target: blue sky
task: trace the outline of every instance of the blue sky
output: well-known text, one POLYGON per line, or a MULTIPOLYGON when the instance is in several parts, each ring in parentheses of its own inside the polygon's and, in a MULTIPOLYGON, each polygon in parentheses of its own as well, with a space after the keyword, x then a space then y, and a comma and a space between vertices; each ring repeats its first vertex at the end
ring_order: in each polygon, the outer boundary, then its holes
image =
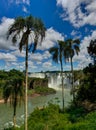
MULTIPOLYGON (((91 60, 89 56, 88 55, 86 47, 89 45, 91 39, 95 39, 96 37, 96 1, 94 0, 43 0, 1 0, 0 3, 0 10, 1 8, 0 15, 0 69, 9 70, 14 68, 17 69, 24 70, 25 68, 25 64, 24 60, 25 56, 25 52, 24 50, 20 53, 18 49, 18 44, 14 47, 12 43, 10 38, 8 41, 6 38, 6 33, 10 25, 14 22, 14 18, 21 16, 25 17, 26 16, 32 15, 35 17, 41 18, 44 23, 47 30, 46 31, 46 36, 41 46, 39 44, 37 48, 38 49, 42 51, 37 51, 36 53, 32 54, 29 53, 29 70, 30 72, 34 72, 52 70, 60 70, 60 66, 56 64, 53 63, 52 60, 51 56, 48 51, 49 48, 54 46, 57 42, 57 40, 65 40, 69 38, 80 38, 81 43, 80 46, 80 50, 79 56, 74 56, 74 69, 80 69, 86 66, 91 60)), ((65 64, 67 65, 64 64, 64 70, 70 70, 70 63, 65 64)))

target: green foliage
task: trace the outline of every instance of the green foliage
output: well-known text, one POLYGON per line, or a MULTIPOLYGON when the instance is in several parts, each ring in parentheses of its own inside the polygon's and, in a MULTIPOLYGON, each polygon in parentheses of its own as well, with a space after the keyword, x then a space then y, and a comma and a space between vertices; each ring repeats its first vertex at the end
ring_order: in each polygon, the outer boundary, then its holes
MULTIPOLYGON (((3 93, 3 96, 2 96, 6 104, 9 99, 10 101, 10 102, 13 107, 13 118, 14 119, 14 118, 16 115, 16 111, 17 105, 21 103, 21 100, 25 99, 24 98, 24 77, 23 73, 17 70, 12 70, 8 72, 7 73, 8 77, 4 80, 3 78, 4 83, 2 84, 2 88, 1 93, 3 93)), ((14 122, 15 125, 15 120, 12 121, 14 122)))
POLYGON ((35 93, 35 90, 31 89, 29 90, 28 91, 28 95, 30 96, 35 93))
POLYGON ((4 128, 4 130, 19 130, 19 128, 10 127, 8 128, 4 128))
POLYGON ((9 71, 8 72, 3 70, 4 71, 0 70, 0 86, 7 80, 13 79, 16 78, 20 78, 24 79, 24 74, 18 70, 13 69, 9 71))
POLYGON ((0 80, 8 78, 8 72, 4 71, 5 70, 0 70, 0 80))
POLYGON ((63 115, 62 117, 62 113, 59 117, 59 106, 58 105, 54 105, 50 103, 49 102, 49 106, 45 108, 42 108, 40 111, 38 108, 34 110, 34 111, 30 116, 28 122, 29 130, 31 130, 33 127, 33 130, 39 130, 39 126, 38 128, 39 125, 41 130, 43 130, 49 128, 53 129, 53 127, 56 123, 58 126, 60 119, 61 121, 64 117, 65 118, 65 122, 67 122, 67 120, 63 115), (37 122, 39 123, 36 123, 37 122), (42 129, 41 128, 42 126, 42 129))
POLYGON ((28 79, 29 81, 29 89, 35 89, 35 87, 39 86, 48 87, 48 79, 46 78, 43 79, 39 78, 32 78, 34 77, 28 79))
POLYGON ((15 79, 19 78, 17 79, 21 78, 19 79, 24 79, 24 74, 18 70, 12 69, 14 70, 10 70, 8 73, 8 75, 9 79, 8 77, 9 81, 11 79, 15 79))
POLYGON ((35 87, 35 89, 34 89, 36 93, 43 95, 49 94, 56 93, 56 91, 54 89, 46 87, 42 87, 39 86, 35 87))
MULTIPOLYGON (((84 109, 81 106, 80 108, 73 105, 72 105, 67 109, 66 110, 64 113, 62 113, 58 105, 52 104, 51 101, 47 107, 43 107, 42 109, 36 108, 30 115, 28 119, 28 130, 96 130, 96 112, 86 113, 84 109), (72 120, 73 117, 75 119, 73 122, 73 118, 72 120), (72 115, 72 118, 71 117, 72 115)), ((16 130, 24 130, 24 125, 19 128, 14 129, 16 130)), ((9 130, 15 130, 13 129, 6 129, 9 130)))
MULTIPOLYGON (((20 80, 23 80, 24 81, 24 74, 18 70, 16 70, 14 69, 7 72, 8 71, 0 70, 0 98, 3 98, 3 90, 4 90, 5 86, 9 86, 7 85, 8 82, 12 83, 12 81, 14 81, 13 85, 15 85, 15 80, 16 82, 18 81, 19 82, 20 80), (16 80, 18 80, 16 81, 16 80)), ((7 90, 7 87, 6 87, 6 90, 7 90)), ((8 92, 6 92, 8 94, 8 92)))
POLYGON ((89 55, 90 55, 93 60, 94 64, 96 64, 96 38, 95 40, 91 40, 89 46, 90 47, 87 47, 89 55))
POLYGON ((53 89, 48 87, 48 79, 46 78, 43 79, 39 78, 31 78, 27 79, 29 80, 29 87, 28 94, 31 95, 35 93, 42 95, 44 95, 56 93, 57 92, 53 89))
POLYGON ((93 65, 91 62, 87 67, 83 69, 84 74, 84 78, 81 80, 81 84, 77 94, 77 100, 84 101, 84 100, 88 100, 92 102, 95 102, 96 100, 96 72, 95 74, 96 70, 96 38, 95 40, 91 40, 89 46, 90 47, 87 47, 88 52, 90 56, 93 60, 93 65))
POLYGON ((3 91, 1 87, 0 89, 0 99, 2 99, 2 94, 3 96, 2 91, 3 91))
POLYGON ((87 114, 85 109, 83 107, 75 105, 74 102, 72 103, 71 104, 69 108, 68 107, 66 111, 69 113, 69 119, 72 123, 76 123, 77 122, 81 119, 87 114))
POLYGON ((89 64, 89 66, 85 68, 84 67, 83 73, 84 71, 84 77, 81 81, 81 84, 79 89, 77 93, 77 100, 84 101, 84 100, 88 100, 92 102, 95 102, 96 100, 96 73, 94 73, 96 69, 96 65, 89 64))

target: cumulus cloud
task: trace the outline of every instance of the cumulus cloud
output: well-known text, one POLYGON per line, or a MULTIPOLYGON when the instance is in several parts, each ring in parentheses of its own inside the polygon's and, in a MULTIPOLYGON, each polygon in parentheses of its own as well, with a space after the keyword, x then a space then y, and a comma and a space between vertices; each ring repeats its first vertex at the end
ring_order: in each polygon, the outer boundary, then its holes
POLYGON ((9 53, 0 53, 0 60, 3 60, 7 62, 8 61, 17 61, 17 58, 13 55, 12 55, 9 53))
POLYGON ((21 53, 19 50, 20 49, 15 49, 17 50, 13 50, 12 52, 9 52, 17 57, 21 57, 24 58, 25 56, 25 51, 23 49, 21 53))
POLYGON ((57 40, 64 40, 64 36, 62 36, 62 34, 58 32, 51 27, 52 28, 47 29, 46 34, 46 36, 44 40, 41 45, 42 46, 38 46, 38 49, 45 50, 45 49, 49 49, 49 48, 54 46, 57 42, 57 40))
POLYGON ((43 59, 42 55, 39 53, 35 53, 31 55, 30 54, 30 58, 29 56, 30 60, 37 61, 35 62, 39 61, 42 61, 43 59))
POLYGON ((96 6, 96 1, 94 0, 57 0, 57 6, 61 6, 62 7, 64 12, 61 16, 63 19, 64 20, 70 21, 73 25, 73 26, 78 27, 85 25, 85 24, 96 25, 96 21, 95 23, 96 19, 95 15, 96 13, 96 8, 95 4, 96 6))
POLYGON ((47 59, 51 57, 50 53, 47 51, 42 52, 44 53, 39 53, 29 54, 29 60, 31 60, 39 63, 42 62, 42 61, 47 59))
POLYGON ((46 62, 44 62, 43 65, 44 68, 50 68, 52 65, 52 63, 48 61, 46 62))
POLYGON ((88 64, 92 62, 91 58, 88 53, 87 50, 88 45, 89 46, 90 41, 96 39, 96 31, 93 31, 91 35, 84 37, 84 38, 81 42, 80 48, 80 52, 78 56, 76 55, 75 54, 73 61, 74 59, 74 63, 75 61, 78 62, 78 66, 79 68, 83 68, 87 66, 88 64))
POLYGON ((3 17, 1 20, 0 29, 0 49, 13 49, 14 47, 12 45, 11 39, 7 39, 7 32, 9 27, 14 21, 14 19, 10 19, 10 18, 3 17))

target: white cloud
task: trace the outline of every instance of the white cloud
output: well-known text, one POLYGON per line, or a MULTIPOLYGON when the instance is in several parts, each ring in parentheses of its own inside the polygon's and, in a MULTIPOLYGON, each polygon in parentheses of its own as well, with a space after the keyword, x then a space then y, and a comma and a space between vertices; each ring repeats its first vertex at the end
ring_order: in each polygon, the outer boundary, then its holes
POLYGON ((28 61, 28 64, 29 68, 33 68, 31 69, 37 68, 37 66, 33 64, 35 63, 31 61, 28 61))
POLYGON ((30 11, 28 11, 26 6, 30 6, 30 2, 32 1, 29 0, 8 0, 8 4, 10 7, 12 3, 13 4, 24 6, 22 7, 21 7, 23 12, 28 13, 30 11))
POLYGON ((25 55, 25 51, 23 49, 21 53, 20 51, 21 50, 17 49, 13 51, 10 53, 18 57, 23 57, 24 59, 25 55))
POLYGON ((43 61, 51 57, 50 53, 48 51, 44 51, 44 53, 40 54, 42 53, 39 53, 29 54, 29 60, 36 61, 34 62, 39 62, 36 64, 38 64, 43 61))
POLYGON ((78 56, 76 54, 73 59, 75 63, 76 60, 78 62, 78 66, 79 68, 83 68, 87 66, 90 62, 92 62, 91 58, 88 53, 87 50, 88 45, 89 46, 90 41, 96 39, 96 31, 93 31, 91 35, 84 37, 84 38, 81 42, 80 48, 80 52, 78 56))
POLYGON ((13 48, 12 43, 10 39, 7 39, 7 32, 9 27, 14 21, 14 19, 10 19, 10 18, 3 17, 1 20, 0 29, 0 49, 13 49, 14 47, 13 48))
POLYGON ((19 4, 25 4, 30 5, 30 0, 8 0, 8 4, 9 2, 10 4, 14 2, 14 3, 19 4))
POLYGON ((29 5, 30 5, 30 0, 18 0, 21 1, 26 4, 29 5))
POLYGON ((52 60, 48 59, 50 60, 46 60, 48 61, 42 63, 43 72, 44 71, 53 71, 56 70, 54 71, 58 70, 56 71, 60 70, 60 68, 59 64, 54 64, 53 66, 52 60))
POLYGON ((26 7, 24 5, 23 7, 23 12, 28 13, 28 11, 26 7))
POLYGON ((78 31, 72 30, 71 35, 72 37, 73 35, 74 39, 78 39, 76 38, 80 39, 82 36, 80 32, 78 31))
POLYGON ((52 63, 48 61, 46 62, 44 62, 43 65, 44 68, 48 68, 52 67, 52 63))
POLYGON ((51 57, 51 53, 50 55, 49 51, 45 51, 43 55, 43 58, 46 59, 47 59, 51 57))
POLYGON ((13 55, 12 55, 9 53, 0 53, 0 60, 4 60, 5 62, 10 61, 17 61, 17 58, 13 55))
POLYGON ((74 30, 71 32, 72 37, 73 36, 77 35, 78 32, 74 30))
POLYGON ((70 22, 74 25, 72 26, 79 27, 85 25, 85 24, 96 25, 96 16, 95 18, 96 12, 96 1, 94 0, 57 0, 57 6, 61 6, 63 8, 64 12, 61 16, 62 16, 63 20, 71 21, 70 22))
POLYGON ((30 54, 30 55, 29 59, 37 62, 38 61, 42 61, 43 60, 43 56, 39 53, 33 53, 35 54, 30 54))
POLYGON ((47 29, 45 38, 41 45, 42 46, 38 46, 38 49, 45 50, 45 49, 49 49, 49 48, 54 46, 57 42, 57 40, 64 40, 64 36, 62 36, 62 34, 58 32, 51 27, 52 28, 47 29))
POLYGON ((10 62, 11 61, 6 62, 5 69, 4 67, 2 68, 8 71, 11 69, 15 69, 23 71, 24 69, 25 71, 25 62, 12 61, 10 62))

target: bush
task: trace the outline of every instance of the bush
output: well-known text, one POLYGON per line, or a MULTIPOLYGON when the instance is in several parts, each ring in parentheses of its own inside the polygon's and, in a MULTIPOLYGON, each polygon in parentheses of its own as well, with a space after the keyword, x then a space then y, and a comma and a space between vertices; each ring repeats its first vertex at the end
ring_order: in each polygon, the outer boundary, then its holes
MULTIPOLYGON (((55 105, 50 102, 48 106, 41 109, 37 108, 35 109, 33 113, 31 113, 28 119, 28 130, 96 130, 96 112, 92 112, 88 114, 84 113, 84 109, 80 107, 81 108, 77 107, 76 109, 75 105, 73 108, 73 106, 71 107, 63 113, 60 112, 60 109, 58 105, 55 105)), ((24 126, 23 126, 19 129, 20 128, 12 129, 5 129, 8 130, 24 130, 24 126)))
POLYGON ((37 86, 36 88, 35 86, 35 92, 43 95, 56 93, 56 91, 54 89, 46 87, 37 86))

